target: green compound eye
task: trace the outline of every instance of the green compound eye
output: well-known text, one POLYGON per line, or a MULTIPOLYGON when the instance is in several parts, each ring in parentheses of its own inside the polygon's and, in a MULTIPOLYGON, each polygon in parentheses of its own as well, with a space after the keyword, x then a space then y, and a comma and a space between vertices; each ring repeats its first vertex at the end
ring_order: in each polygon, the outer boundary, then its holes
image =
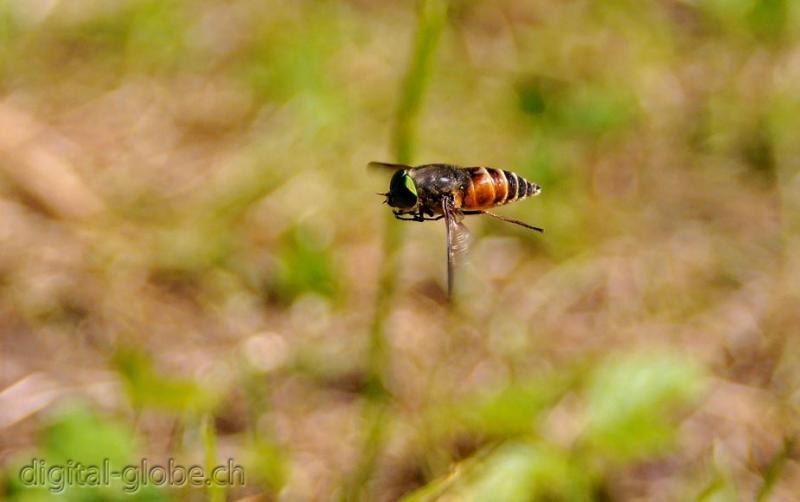
POLYGON ((404 182, 407 189, 417 197, 417 192, 415 184, 413 180, 410 176, 411 175, 406 174, 404 177, 404 182))
POLYGON ((394 174, 390 182, 389 204, 394 207, 405 209, 413 208, 417 203, 417 190, 414 181, 407 170, 400 170, 394 174))

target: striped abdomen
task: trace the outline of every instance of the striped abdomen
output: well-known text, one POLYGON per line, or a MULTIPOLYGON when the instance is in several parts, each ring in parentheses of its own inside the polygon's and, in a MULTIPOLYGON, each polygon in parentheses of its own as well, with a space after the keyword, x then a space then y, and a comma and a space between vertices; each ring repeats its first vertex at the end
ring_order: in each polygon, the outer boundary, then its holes
POLYGON ((475 210, 486 209, 518 200, 538 194, 541 190, 541 186, 530 182, 512 172, 494 168, 474 167, 465 168, 469 176, 469 183, 463 196, 462 203, 462 208, 466 210, 475 210))

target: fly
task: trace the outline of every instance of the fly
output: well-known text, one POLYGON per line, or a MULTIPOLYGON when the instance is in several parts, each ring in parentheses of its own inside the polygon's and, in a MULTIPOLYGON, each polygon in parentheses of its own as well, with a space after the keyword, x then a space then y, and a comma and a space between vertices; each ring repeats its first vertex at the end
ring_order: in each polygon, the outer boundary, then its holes
POLYGON ((543 232, 541 228, 493 213, 489 209, 541 194, 541 187, 512 172, 490 167, 463 167, 446 164, 429 164, 413 167, 405 165, 380 162, 371 162, 369 166, 375 168, 386 168, 395 170, 388 192, 380 194, 386 197, 386 203, 394 208, 393 213, 397 219, 411 221, 428 221, 444 219, 446 224, 448 267, 448 296, 452 296, 455 256, 466 249, 469 232, 462 222, 464 215, 483 214, 536 231, 543 232))

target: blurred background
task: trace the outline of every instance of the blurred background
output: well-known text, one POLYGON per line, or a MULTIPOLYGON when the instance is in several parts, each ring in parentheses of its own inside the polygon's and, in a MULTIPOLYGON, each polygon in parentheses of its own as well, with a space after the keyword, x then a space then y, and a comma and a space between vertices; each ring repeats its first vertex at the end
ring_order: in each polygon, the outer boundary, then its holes
MULTIPOLYGON (((800 212, 800 3, 787 0, 464 0, 415 2, 304 0, 0 0, 0 499, 47 500, 49 491, 24 487, 17 473, 33 456, 52 462, 167 463, 215 465, 231 457, 246 469, 247 487, 143 488, 132 497, 150 500, 704 500, 796 500, 800 489, 800 453, 795 447, 800 399, 800 212), (496 166, 543 185, 543 194, 497 211, 547 229, 544 235, 475 215, 465 220, 475 237, 466 263, 459 268, 456 300, 447 304, 444 224, 397 223, 375 193, 387 191, 389 175, 364 168, 372 160, 496 166)), ((70 487, 62 494, 73 500, 131 499, 116 485, 94 489, 70 487)))

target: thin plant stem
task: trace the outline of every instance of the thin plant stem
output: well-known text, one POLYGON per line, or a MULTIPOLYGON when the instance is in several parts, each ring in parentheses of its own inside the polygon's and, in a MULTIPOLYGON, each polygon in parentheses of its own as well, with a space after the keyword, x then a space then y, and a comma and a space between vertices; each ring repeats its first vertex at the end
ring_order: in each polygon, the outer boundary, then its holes
MULTIPOLYGON (((201 431, 205 454, 205 472, 208 477, 217 465, 216 436, 213 417, 209 414, 205 414, 201 420, 201 431)), ((223 502, 225 499, 225 488, 212 479, 207 488, 208 499, 212 502, 223 502)))
MULTIPOLYGON (((360 461, 349 484, 344 491, 342 500, 357 500, 363 497, 363 490, 373 473, 377 459, 385 441, 387 426, 389 395, 387 388, 387 373, 391 365, 390 356, 386 339, 386 325, 393 306, 397 284, 398 270, 398 255, 402 240, 402 226, 397 224, 391 213, 387 212, 384 228, 383 258, 376 307, 370 331, 367 384, 367 401, 364 413, 365 435, 360 461)), ((418 25, 408 66, 400 91, 392 136, 392 147, 395 161, 402 164, 410 164, 413 159, 416 142, 416 125, 431 72, 436 47, 446 21, 446 4, 444 0, 424 0, 419 4, 418 25)))
POLYGON ((755 500, 759 502, 767 500, 769 496, 779 481, 787 460, 792 453, 795 443, 795 438, 788 438, 784 440, 784 445, 773 458, 770 462, 764 474, 762 484, 758 492, 755 500))

